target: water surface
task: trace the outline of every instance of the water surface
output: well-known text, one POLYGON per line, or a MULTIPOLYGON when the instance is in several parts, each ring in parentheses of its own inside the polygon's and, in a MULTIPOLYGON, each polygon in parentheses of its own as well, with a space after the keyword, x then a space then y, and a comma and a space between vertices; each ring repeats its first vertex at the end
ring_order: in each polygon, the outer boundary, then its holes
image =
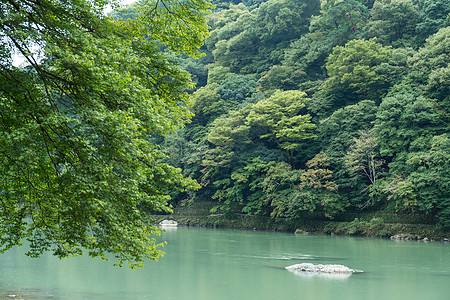
POLYGON ((282 233, 181 227, 164 233, 160 240, 166 240, 165 255, 159 262, 148 262, 143 269, 135 270, 114 267, 109 263, 85 257, 60 260, 50 255, 34 260, 23 255, 26 249, 17 248, 0 256, 0 299, 166 299, 200 300, 207 299, 222 300, 239 299, 312 299, 316 300, 327 299, 375 299, 379 300, 450 299, 450 244, 437 242, 394 241, 377 239, 346 237, 334 237, 322 235, 298 235, 282 233), (294 274, 281 268, 301 262, 310 262, 316 264, 342 264, 354 269, 360 269, 365 273, 348 276, 321 276, 310 274, 294 274))

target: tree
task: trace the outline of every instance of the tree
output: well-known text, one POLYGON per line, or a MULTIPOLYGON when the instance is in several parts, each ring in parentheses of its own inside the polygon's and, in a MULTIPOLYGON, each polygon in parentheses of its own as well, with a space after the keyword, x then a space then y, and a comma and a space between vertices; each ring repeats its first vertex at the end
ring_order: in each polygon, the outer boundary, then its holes
POLYGON ((259 81, 261 85, 262 90, 266 91, 275 90, 296 90, 301 82, 305 81, 306 73, 302 71, 296 70, 289 66, 273 66, 259 81))
POLYGON ((339 186, 339 193, 343 199, 347 199, 354 206, 358 206, 365 202, 366 198, 359 192, 367 186, 366 180, 361 177, 349 177, 345 165, 345 155, 352 144, 354 139, 359 137, 359 131, 363 128, 371 127, 376 117, 377 107, 373 101, 363 100, 354 105, 347 106, 334 111, 332 115, 327 118, 321 120, 317 127, 318 135, 317 140, 321 151, 324 151, 329 159, 330 168, 333 172, 333 179, 339 186))
MULTIPOLYGON (((377 157, 378 155, 377 151, 378 143, 377 139, 370 130, 366 129, 367 130, 361 130, 358 138, 353 138, 354 144, 350 146, 345 157, 345 165, 350 175, 355 176, 361 175, 368 179, 369 183, 367 187, 361 192, 367 193, 368 190, 376 186, 376 182, 379 170, 383 163, 383 161, 377 157)), ((369 199, 364 206, 369 205, 376 197, 376 193, 370 193, 369 199)))
POLYGON ((379 148, 381 156, 401 158, 399 164, 396 169, 401 170, 404 165, 404 156, 413 149, 410 148, 415 146, 415 142, 424 139, 423 142, 429 139, 430 137, 439 132, 441 125, 438 114, 434 110, 433 105, 417 92, 410 86, 401 84, 393 87, 390 92, 383 100, 378 110, 374 128, 375 134, 379 140, 379 148))
POLYGON ((405 166, 401 172, 394 170, 391 171, 392 176, 385 181, 383 189, 387 195, 387 199, 394 202, 398 208, 408 209, 415 211, 419 210, 428 214, 436 214, 439 218, 439 222, 442 227, 446 229, 450 228, 450 187, 449 189, 450 175, 449 167, 450 161, 450 140, 448 134, 441 134, 433 137, 423 145, 419 151, 410 151, 403 162, 405 166))
POLYGON ((242 211, 248 213, 260 213, 263 205, 260 185, 266 171, 273 161, 278 162, 285 158, 281 150, 268 148, 259 138, 260 131, 256 128, 246 124, 246 117, 249 113, 251 104, 236 111, 232 111, 215 120, 208 135, 208 140, 212 147, 204 153, 202 164, 204 167, 202 181, 205 187, 199 192, 207 193, 212 189, 212 198, 217 200, 219 204, 215 209, 220 209, 224 211, 242 211))
POLYGON ((205 86, 198 89, 194 94, 194 100, 193 111, 194 113, 193 122, 200 124, 204 126, 219 116, 223 113, 226 112, 226 108, 221 105, 220 97, 217 93, 218 84, 209 84, 205 86))
POLYGON ((437 32, 441 28, 449 25, 447 20, 450 13, 450 0, 413 0, 417 3, 419 10, 419 22, 416 27, 419 42, 423 43, 427 38, 437 32))
POLYGON ((350 40, 359 37, 363 27, 368 17, 367 7, 363 1, 351 0, 322 0, 320 15, 313 15, 310 20, 309 32, 295 39, 291 44, 284 52, 284 64, 298 69, 305 72, 312 79, 318 78, 322 80, 326 78, 325 62, 333 47, 338 46, 342 46, 350 40))
POLYGON ((382 77, 377 72, 377 67, 381 64, 389 61, 392 53, 391 47, 384 47, 373 40, 353 40, 349 42, 343 47, 339 46, 335 47, 329 56, 326 65, 327 70, 330 77, 329 84, 330 88, 344 89, 357 94, 363 99, 376 100, 381 99, 387 91, 388 83, 384 81, 382 77))
POLYGON ((378 41, 385 45, 400 44, 402 43, 411 45, 415 32, 415 28, 418 21, 418 12, 417 7, 413 4, 412 0, 376 0, 372 9, 370 21, 366 25, 364 35, 368 38, 376 37, 378 41))
POLYGON ((406 163, 411 173, 408 178, 408 182, 410 182, 417 199, 415 203, 419 209, 429 214, 438 212, 439 222, 442 227, 446 229, 450 229, 450 139, 448 134, 441 134, 433 137, 423 150, 415 152, 409 154, 406 163))
POLYGON ((303 108, 308 100, 305 93, 298 91, 286 91, 284 92, 277 92, 268 99, 263 99, 255 103, 249 104, 236 111, 232 111, 218 118, 213 122, 211 130, 208 135, 208 140, 212 146, 205 154, 202 162, 205 167, 203 179, 213 184, 215 192, 213 198, 225 203, 217 206, 224 210, 235 209, 237 204, 243 205, 243 211, 249 213, 260 213, 264 205, 261 201, 263 188, 261 184, 269 167, 273 164, 286 160, 286 155, 282 153, 281 149, 285 150, 292 161, 292 153, 299 150, 301 141, 314 137, 313 130, 316 126, 310 122, 310 116, 301 114, 303 108))
POLYGON ((305 93, 298 91, 275 92, 270 98, 262 100, 251 106, 250 111, 246 119, 246 124, 262 129, 261 138, 268 138, 271 142, 275 141, 281 149, 285 149, 290 154, 299 149, 301 141, 315 137, 313 131, 316 126, 311 122, 311 118, 309 114, 304 115, 300 114, 305 105, 308 100, 305 93))
POLYGON ((106 259, 107 253, 113 254, 121 267, 126 261, 133 267, 142 265, 145 259, 157 259, 162 252, 151 235, 159 232, 151 216, 151 211, 169 211, 167 203, 169 190, 197 187, 193 180, 182 178, 180 170, 161 161, 165 157, 151 139, 174 131, 190 117, 190 100, 185 90, 191 86, 188 74, 169 62, 160 48, 165 47, 171 52, 199 56, 198 50, 207 34, 205 16, 210 6, 205 0, 173 1, 151 1, 137 7, 139 18, 114 21, 102 13, 108 1, 63 0, 59 1, 6 0, 0 3, 0 241, 2 252, 28 239, 31 248, 28 254, 35 257, 48 250, 62 258, 88 252, 90 256, 106 259), (17 52, 27 60, 22 68, 14 67, 12 57, 17 52))
POLYGON ((230 108, 228 110, 232 108, 236 108, 237 105, 242 103, 247 98, 251 97, 252 94, 255 93, 258 86, 257 80, 254 77, 246 75, 231 75, 224 80, 218 88, 217 92, 221 97, 224 101, 224 106, 228 106, 230 108))
POLYGON ((450 54, 450 25, 441 29, 436 33, 428 38, 422 48, 420 48, 414 56, 409 59, 410 73, 410 77, 413 83, 421 89, 425 90, 424 96, 433 99, 432 101, 436 107, 436 111, 447 125, 450 124, 450 64, 448 57, 450 54))
MULTIPOLYGON (((368 17, 368 3, 363 3, 367 1, 351 0, 326 0, 322 1, 321 10, 322 16, 312 20, 311 27, 315 27, 324 29, 335 35, 334 39, 339 39, 345 42, 352 38, 358 37, 358 36, 363 25, 366 21, 368 17)), ((336 43, 339 44, 343 43, 336 43)))
POLYGON ((230 68, 232 72, 244 74, 261 73, 268 70, 272 66, 280 63, 283 56, 283 47, 289 44, 291 40, 299 37, 308 30, 308 19, 312 14, 317 12, 319 1, 291 0, 269 0, 250 10, 242 5, 230 6, 230 12, 221 12, 213 21, 218 28, 214 28, 211 37, 207 43, 215 58, 216 63, 230 68), (223 25, 226 18, 234 21, 223 25))
POLYGON ((307 170, 296 170, 286 163, 282 162, 270 167, 263 182, 265 201, 269 202, 273 208, 272 217, 279 217, 298 218, 304 212, 323 212, 327 217, 331 217, 337 213, 343 211, 346 205, 337 192, 338 187, 335 182, 331 180, 333 172, 328 169, 329 164, 327 155, 321 152, 306 163, 307 170))
POLYGON ((322 78, 326 78, 326 70, 324 65, 327 58, 335 44, 329 40, 325 32, 318 30, 306 34, 291 43, 290 47, 286 49, 283 64, 300 70, 305 72, 310 79, 322 78))

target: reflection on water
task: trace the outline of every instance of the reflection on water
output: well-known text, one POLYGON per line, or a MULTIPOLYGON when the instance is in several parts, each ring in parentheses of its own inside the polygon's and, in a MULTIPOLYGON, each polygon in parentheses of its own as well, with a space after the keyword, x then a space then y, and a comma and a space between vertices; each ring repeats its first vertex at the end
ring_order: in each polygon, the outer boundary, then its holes
POLYGON ((160 226, 160 228, 164 231, 162 232, 172 231, 176 231, 178 227, 170 226, 160 226))
POLYGON ((349 278, 354 274, 350 273, 323 273, 315 272, 295 271, 289 271, 292 273, 298 276, 308 279, 314 278, 318 278, 332 280, 345 280, 349 278))

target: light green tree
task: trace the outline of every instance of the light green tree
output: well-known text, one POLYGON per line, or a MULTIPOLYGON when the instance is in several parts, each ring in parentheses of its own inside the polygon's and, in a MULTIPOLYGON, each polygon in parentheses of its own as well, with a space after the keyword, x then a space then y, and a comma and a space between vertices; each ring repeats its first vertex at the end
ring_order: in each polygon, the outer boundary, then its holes
POLYGON ((311 121, 311 116, 308 114, 301 114, 301 111, 309 100, 305 92, 295 91, 275 92, 270 98, 262 100, 250 107, 251 110, 246 118, 246 124, 252 126, 264 128, 265 133, 260 135, 261 138, 267 138, 277 143, 281 149, 285 149, 291 154, 301 146, 300 142, 307 139, 316 137, 313 132, 315 126, 311 121))
POLYGON ((277 92, 268 99, 263 99, 256 103, 247 105, 236 111, 232 111, 215 120, 208 135, 208 140, 212 147, 205 153, 202 163, 205 167, 204 172, 204 179, 213 185, 215 190, 213 198, 222 203, 217 207, 223 210, 240 209, 247 213, 261 213, 263 207, 268 205, 271 201, 262 201, 262 182, 269 167, 275 163, 285 160, 287 155, 292 161, 292 153, 300 149, 301 141, 314 137, 313 131, 315 127, 309 115, 302 115, 302 110, 308 100, 305 93, 298 91, 287 91, 283 92, 277 92), (286 151, 284 155, 282 149, 286 151))
POLYGON ((38 256, 45 251, 51 251, 60 258, 83 254, 86 250, 90 256, 107 259, 106 254, 115 255, 118 265, 141 266, 146 259, 156 259, 162 254, 159 246, 151 235, 159 232, 151 216, 151 211, 168 211, 168 192, 173 189, 196 188, 195 182, 182 177, 180 170, 162 162, 163 154, 151 139, 174 131, 192 115, 188 108, 191 102, 185 90, 192 86, 187 73, 170 63, 160 48, 165 47, 173 53, 185 53, 194 57, 200 56, 199 48, 207 34, 205 16, 209 9, 209 2, 202 0, 175 1, 169 0, 146 1, 137 6, 139 18, 114 21, 103 14, 108 1, 98 0, 88 1, 82 0, 0 1, 0 248, 4 251, 27 240, 30 244, 29 256, 38 256), (13 56, 17 52, 25 58, 25 64, 20 68, 13 66, 13 56))
POLYGON ((338 46, 334 48, 327 61, 326 66, 330 79, 328 84, 331 89, 344 89, 357 94, 364 99, 376 100, 382 98, 387 91, 388 83, 384 81, 382 77, 377 72, 377 67, 381 64, 389 61, 392 53, 391 47, 384 47, 373 40, 353 40, 347 43, 344 47, 338 46))
POLYGON ((345 156, 345 165, 349 174, 352 176, 362 176, 368 180, 368 185, 364 188, 362 192, 369 195, 368 199, 364 205, 365 206, 372 204, 377 197, 376 191, 373 189, 376 187, 379 171, 384 162, 379 157, 377 149, 378 145, 378 140, 370 130, 366 129, 359 132, 359 137, 353 139, 353 143, 348 150, 345 156))

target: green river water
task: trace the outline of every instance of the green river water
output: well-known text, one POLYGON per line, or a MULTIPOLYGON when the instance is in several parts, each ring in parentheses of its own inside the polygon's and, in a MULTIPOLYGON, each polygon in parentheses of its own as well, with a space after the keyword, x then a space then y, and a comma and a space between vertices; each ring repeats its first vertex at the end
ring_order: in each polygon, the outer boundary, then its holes
POLYGON ((168 241, 165 249, 166 255, 158 262, 148 262, 144 268, 137 270, 113 267, 111 263, 84 257, 60 260, 48 254, 38 259, 32 259, 23 255, 26 249, 18 248, 0 255, 0 299, 158 299, 165 300, 178 299, 183 300, 278 299, 339 300, 343 299, 412 300, 416 299, 445 300, 450 299, 450 243, 435 242, 395 241, 377 239, 316 235, 298 235, 283 233, 181 227, 164 233, 159 239, 168 241), (342 264, 354 269, 360 269, 365 273, 348 276, 330 276, 310 274, 295 274, 281 268, 301 262, 310 262, 316 264, 342 264))

